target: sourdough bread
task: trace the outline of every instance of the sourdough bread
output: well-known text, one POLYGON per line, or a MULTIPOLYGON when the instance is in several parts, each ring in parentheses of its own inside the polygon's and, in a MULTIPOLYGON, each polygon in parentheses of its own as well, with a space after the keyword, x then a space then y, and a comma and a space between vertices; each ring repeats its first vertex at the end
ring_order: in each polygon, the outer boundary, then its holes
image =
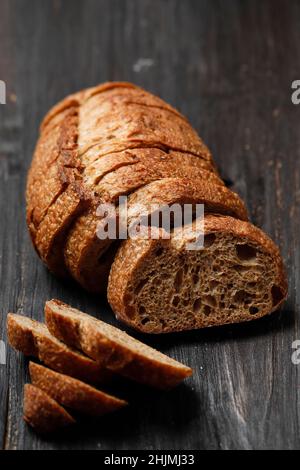
POLYGON ((10 345, 19 351, 28 356, 36 357, 52 369, 89 382, 106 382, 112 378, 111 372, 105 369, 97 363, 77 350, 63 343, 50 333, 45 325, 27 317, 16 314, 9 313, 7 317, 7 334, 10 345))
POLYGON ((180 237, 176 237, 178 229, 174 230, 170 239, 148 239, 126 240, 121 246, 116 256, 110 273, 108 289, 108 298, 112 308, 120 320, 140 331, 150 333, 159 333, 179 331, 251 320, 261 317, 277 309, 287 296, 287 282, 284 267, 277 247, 263 232, 249 223, 227 216, 206 215, 204 223, 204 248, 199 250, 188 250, 187 245, 196 236, 192 226, 186 225, 180 237))
POLYGON ((176 110, 158 98, 132 84, 115 82, 105 84, 69 96, 50 111, 42 123, 40 139, 37 144, 27 183, 27 219, 33 243, 39 255, 52 272, 60 276, 72 276, 86 288, 94 291, 103 292, 106 288, 111 259, 102 257, 108 247, 100 242, 96 235, 97 218, 96 210, 99 204, 105 202, 115 202, 119 196, 129 194, 153 181, 168 177, 187 177, 193 174, 193 180, 209 182, 213 185, 224 185, 217 174, 210 152, 184 117, 176 110), (93 270, 100 280, 96 283, 91 274, 93 270))
POLYGON ((75 420, 73 418, 68 412, 46 393, 38 388, 30 384, 25 384, 24 389, 24 406, 23 410, 24 416, 24 420, 39 433, 44 434, 51 433, 59 430, 62 428, 75 424, 75 420))
MULTIPOLYGON (((170 177, 155 180, 133 192, 128 198, 128 224, 136 223, 141 217, 145 218, 147 213, 149 216, 154 212, 150 209, 156 204, 162 207, 171 206, 175 204, 204 204, 205 210, 220 213, 236 216, 246 221, 248 217, 246 207, 237 194, 227 189, 224 185, 211 183, 204 180, 193 180, 188 177, 183 178, 170 177), (142 206, 145 211, 140 214, 135 211, 142 206)), ((65 250, 67 254, 67 264, 78 282, 90 291, 98 292, 107 286, 109 271, 117 249, 116 242, 108 238, 102 239, 98 236, 100 230, 105 231, 107 220, 96 216, 97 207, 95 207, 78 219, 68 239, 65 250), (95 260, 102 261, 97 264, 95 260)), ((119 212, 117 207, 115 218, 113 218, 117 227, 119 212)), ((115 183, 113 191, 118 191, 119 183, 115 183)), ((109 200, 113 200, 112 196, 109 200)))
POLYGON ((32 384, 42 390, 60 404, 66 407, 87 415, 96 416, 101 416, 110 413, 126 406, 127 402, 119 399, 113 396, 103 392, 81 381, 64 374, 59 373, 30 361, 29 367, 30 375, 32 384))
POLYGON ((45 303, 45 316, 47 325, 51 333, 66 344, 79 349, 105 367, 114 372, 125 376, 136 381, 162 389, 167 389, 173 387, 192 374, 192 370, 188 367, 161 353, 130 336, 123 331, 75 309, 57 300, 52 300, 45 303))
MULTIPOLYGON (((228 216, 224 224, 230 224, 238 232, 239 222, 248 220, 246 207, 237 195, 225 187, 219 176, 210 152, 184 116, 162 100, 132 84, 124 82, 111 82, 73 94, 54 107, 44 119, 27 182, 27 220, 33 243, 39 255, 52 272, 60 276, 71 276, 85 288, 93 292, 106 293, 109 273, 114 260, 114 267, 111 276, 109 299, 118 318, 143 331, 173 331, 173 327, 164 324, 160 318, 161 327, 150 322, 146 313, 143 328, 136 319, 138 299, 128 301, 126 294, 120 301, 121 292, 114 292, 115 286, 119 286, 119 279, 123 278, 122 293, 131 291, 131 284, 137 282, 135 265, 128 267, 120 257, 124 254, 130 264, 129 246, 135 260, 142 243, 127 241, 121 243, 110 239, 99 239, 96 229, 105 227, 107 221, 96 212, 100 204, 112 204, 117 210, 115 221, 119 225, 118 196, 128 196, 131 207, 141 201, 148 208, 153 202, 165 205, 192 203, 204 203, 207 221, 214 220, 218 231, 218 221, 210 218, 209 214, 228 216), (134 303, 134 321, 128 320, 128 312, 134 303), (123 265, 127 268, 124 273, 116 271, 123 265), (128 279, 127 272, 132 273, 132 279, 128 279)), ((189 326, 181 317, 176 324, 185 323, 183 329, 259 317, 275 309, 270 300, 258 312, 249 314, 248 304, 240 302, 238 313, 216 313, 219 320, 213 320, 213 315, 202 321, 193 312, 189 326)), ((286 296, 286 279, 282 273, 283 286, 278 294, 280 298, 286 296)), ((151 308, 161 308, 159 293, 151 308)), ((244 279, 242 275, 233 282, 238 282, 237 292, 241 290, 240 284, 244 279)), ((167 309, 174 308, 173 316, 180 314, 179 304, 167 309)), ((193 297, 194 287, 192 283, 186 286, 193 297)), ((220 252, 216 249, 213 256, 218 259, 220 252)), ((212 288, 213 305, 205 307, 214 307, 215 294, 212 288)), ((149 291, 152 281, 142 291, 149 291)), ((172 248, 174 256, 182 254, 172 248)), ((198 253, 195 257, 200 260, 202 255, 198 253)), ((149 304, 140 308, 148 310, 149 304)), ((147 256, 148 248, 143 244, 147 256)), ((230 297, 232 293, 221 293, 230 297)), ((225 303, 220 301, 219 308, 225 303)), ((186 278, 188 284, 192 278, 186 278)))

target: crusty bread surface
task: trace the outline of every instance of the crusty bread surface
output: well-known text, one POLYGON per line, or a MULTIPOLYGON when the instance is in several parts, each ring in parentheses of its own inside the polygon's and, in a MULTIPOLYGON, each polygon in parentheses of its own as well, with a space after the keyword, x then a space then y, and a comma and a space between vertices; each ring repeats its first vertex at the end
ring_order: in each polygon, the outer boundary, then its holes
POLYGON ((123 331, 75 309, 57 300, 52 300, 45 303, 45 315, 47 326, 52 334, 69 345, 80 349, 86 354, 113 372, 123 375, 136 381, 162 389, 172 388, 192 374, 192 370, 188 367, 163 354, 130 336, 123 331))
MULTIPOLYGON (((210 151, 183 115, 164 101, 139 87, 127 82, 110 82, 72 94, 52 108, 43 121, 27 181, 27 222, 35 249, 48 268, 58 276, 71 277, 91 292, 107 294, 108 279, 110 274, 108 298, 117 318, 139 330, 150 333, 168 332, 254 319, 271 312, 281 305, 287 293, 286 277, 278 251, 274 244, 265 250, 265 238, 249 224, 244 224, 248 219, 246 207, 238 195, 225 186, 219 175, 210 151), (108 204, 116 210, 112 218, 118 234, 120 218, 119 196, 128 196, 128 207, 138 222, 141 214, 146 226, 154 204, 163 206, 204 204, 206 221, 213 221, 218 240, 210 249, 189 257, 190 271, 182 277, 186 292, 174 293, 171 288, 171 279, 181 276, 177 258, 184 257, 182 249, 176 249, 173 242, 169 243, 168 269, 155 273, 161 261, 152 256, 152 250, 161 243, 156 241, 146 243, 135 240, 122 241, 100 236, 107 228, 107 219, 98 208, 108 204), (229 251, 239 244, 240 229, 246 230, 245 239, 255 233, 258 239, 249 242, 259 256, 260 276, 256 288, 242 285, 250 275, 244 264, 238 273, 230 264, 234 262, 235 255, 225 256, 226 246, 229 251), (223 272, 216 273, 218 261, 232 281, 222 279, 218 288, 209 287, 207 283, 192 282, 192 271, 206 269, 212 277, 221 276, 223 272), (271 263, 274 277, 266 276, 273 285, 268 288, 262 280, 266 267, 266 263, 271 263), (147 283, 135 298, 136 283, 144 279, 147 272, 147 283), (242 290, 245 298, 236 303, 230 300, 242 290), (215 261, 213 274, 207 267, 208 259, 215 261), (139 204, 144 205, 146 213, 135 211, 139 204), (159 285, 168 286, 168 295, 159 285), (231 235, 227 232, 230 224, 233 228, 231 235), (217 289, 227 302, 217 296, 217 289), (207 294, 212 300, 207 305, 207 294), (151 264, 153 273, 147 271, 151 264), (142 263, 147 259, 148 268, 142 263), (166 279, 160 279, 163 271, 166 279), (278 270, 280 279, 275 279, 278 270), (273 292, 271 302, 270 288, 273 292)), ((133 220, 129 217, 129 228, 133 220)))
MULTIPOLYGON (((136 86, 128 83, 112 82, 71 95, 53 108, 44 119, 27 181, 27 220, 33 243, 39 255, 51 271, 60 276, 73 276, 83 287, 95 292, 106 292, 108 274, 113 258, 105 255, 111 243, 96 237, 96 229, 98 221, 97 208, 101 203, 117 204, 119 196, 131 194, 142 187, 165 178, 193 178, 186 185, 190 195, 194 186, 202 182, 212 186, 205 199, 209 204, 211 195, 220 190, 218 186, 226 187, 218 175, 210 152, 184 117, 167 103, 136 86)), ((245 217, 245 211, 240 200, 240 209, 234 212, 237 217, 245 217)), ((227 189, 228 197, 223 199, 228 208, 232 205, 230 198, 231 192, 227 189)), ((203 202, 203 188, 199 202, 203 202)))
POLYGON ((79 380, 64 374, 59 373, 30 361, 29 368, 32 384, 42 390, 60 404, 68 408, 73 409, 87 415, 96 416, 101 416, 117 410, 127 405, 126 401, 117 398, 101 391, 79 380))
POLYGON ((23 410, 24 416, 24 420, 39 433, 44 434, 52 433, 70 425, 75 424, 75 421, 71 415, 51 397, 34 385, 29 384, 25 384, 24 389, 24 405, 23 410))
POLYGON ((10 345, 27 356, 35 357, 48 366, 56 371, 64 373, 88 382, 106 382, 112 378, 112 373, 101 366, 93 360, 73 348, 68 346, 51 334, 45 325, 22 315, 9 313, 7 317, 7 334, 10 345))

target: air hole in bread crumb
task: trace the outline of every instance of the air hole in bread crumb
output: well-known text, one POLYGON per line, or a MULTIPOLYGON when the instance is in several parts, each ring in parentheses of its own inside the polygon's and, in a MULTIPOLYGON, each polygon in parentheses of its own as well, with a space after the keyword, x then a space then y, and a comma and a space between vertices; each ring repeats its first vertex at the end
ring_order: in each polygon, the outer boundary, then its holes
POLYGON ((216 300, 213 296, 209 295, 207 295, 206 297, 205 295, 204 302, 210 306, 215 307, 216 305, 216 300))
POLYGON ((213 289, 214 289, 219 286, 219 282, 214 280, 210 281, 210 288, 213 289))
POLYGON ((207 248, 211 246, 215 241, 216 237, 215 234, 211 233, 212 234, 205 235, 204 238, 204 247, 207 248))
POLYGON ((146 284, 148 279, 146 278, 144 279, 142 279, 135 288, 135 294, 138 294, 145 285, 146 284))
POLYGON ((175 306, 175 307, 179 304, 180 300, 181 299, 177 296, 175 296, 172 301, 173 306, 175 306))
POLYGON ((281 290, 279 286, 275 285, 273 285, 271 291, 272 298, 273 302, 273 306, 275 306, 283 299, 283 295, 281 290))
POLYGON ((241 273, 248 271, 250 268, 250 266, 240 265, 236 265, 232 267, 234 268, 232 269, 234 269, 238 272, 243 272, 241 273))
POLYGON ((164 250, 162 247, 159 247, 154 253, 155 256, 161 256, 163 254, 164 250))
POLYGON ((257 250, 252 247, 246 244, 239 244, 241 245, 237 245, 236 248, 237 255, 239 258, 240 259, 245 261, 254 260, 252 259, 256 258, 257 250))
POLYGON ((126 313, 127 317, 130 317, 128 318, 132 319, 134 318, 136 313, 135 308, 135 307, 128 305, 126 309, 126 313))
POLYGON ((253 315, 257 314, 259 310, 257 307, 251 306, 249 309, 250 314, 253 315))
POLYGON ((199 276, 196 274, 195 273, 192 277, 193 283, 195 286, 199 281, 199 276))
POLYGON ((210 316, 211 310, 210 306, 206 305, 204 307, 204 315, 208 316, 209 314, 210 316))
POLYGON ((183 270, 181 269, 179 269, 176 274, 174 282, 174 287, 177 293, 180 289, 182 285, 183 279, 183 270))
POLYGON ((139 308, 139 313, 141 314, 145 313, 146 310, 144 306, 141 305, 139 308))
POLYGON ((249 293, 243 290, 239 290, 241 291, 237 291, 234 296, 234 301, 240 303, 244 302, 247 296, 249 296, 249 293))
POLYGON ((199 298, 195 300, 193 306, 193 310, 196 314, 197 313, 200 311, 201 307, 201 299, 199 298))
POLYGON ((145 317, 141 320, 141 324, 145 325, 146 324, 150 321, 150 318, 146 317, 145 317))
POLYGON ((255 282, 249 282, 247 285, 248 287, 253 288, 257 286, 257 283, 255 282))

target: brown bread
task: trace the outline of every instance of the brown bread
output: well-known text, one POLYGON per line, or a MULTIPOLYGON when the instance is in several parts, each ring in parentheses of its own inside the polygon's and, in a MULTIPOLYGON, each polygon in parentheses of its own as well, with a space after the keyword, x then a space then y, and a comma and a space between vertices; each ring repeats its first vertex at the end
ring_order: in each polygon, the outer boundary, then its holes
MULTIPOLYGON (((233 222, 228 218, 225 222, 238 230, 248 218, 245 206, 236 193, 229 190, 220 179, 210 152, 184 116, 162 100, 132 84, 124 82, 111 82, 73 94, 54 107, 44 119, 27 182, 27 220, 33 243, 39 255, 52 272, 60 276, 71 276, 89 291, 106 294, 109 274, 113 261, 114 265, 111 275, 109 299, 118 318, 143 331, 171 331, 179 329, 180 317, 177 323, 160 320, 161 327, 152 324, 145 313, 144 326, 139 325, 139 321, 128 320, 128 312, 134 303, 134 312, 140 299, 128 300, 132 295, 130 283, 137 282, 135 270, 139 264, 132 266, 132 280, 128 279, 127 274, 130 270, 117 272, 120 267, 127 264, 119 257, 131 258, 128 254, 129 246, 135 258, 141 244, 130 241, 121 242, 108 239, 98 239, 97 230, 106 226, 106 220, 97 215, 99 204, 112 204, 116 210, 115 220, 117 227, 119 222, 118 197, 127 195, 130 208, 141 202, 149 208, 152 203, 170 205, 191 203, 195 204, 204 203, 207 220, 212 220, 209 214, 233 217, 233 222), (113 292, 123 278, 122 291, 125 297, 120 300, 121 292, 113 292)), ((221 314, 219 310, 214 313, 220 320, 197 321, 184 322, 184 329, 236 321, 235 313, 221 314)), ((239 304, 238 321, 253 319, 271 312, 275 308, 270 302, 250 317, 246 301, 239 304)), ((151 307, 160 315, 161 299, 157 293, 151 307)), ((186 288, 193 298, 195 287, 188 277, 186 288)), ((286 277, 282 274, 282 297, 286 297, 286 277)), ((241 291, 242 274, 237 284, 232 290, 241 291)), ((201 287, 197 285, 197 298, 202 297, 201 287)), ((177 305, 172 314, 180 316, 180 310, 177 305)), ((143 293, 153 284, 149 280, 149 285, 144 287, 143 293)), ((148 262, 155 267, 156 259, 148 262)), ((219 254, 217 249, 213 254, 217 259, 219 254)), ((213 288, 209 295, 214 298, 213 288)))
POLYGON ((101 416, 105 414, 110 413, 126 406, 127 402, 114 397, 95 388, 88 385, 81 381, 64 374, 59 373, 30 361, 29 368, 32 384, 42 390, 55 400, 60 404, 68 408, 73 409, 87 415, 96 416, 101 416))
POLYGON ((72 276, 86 288, 94 291, 103 292, 106 288, 108 274, 112 259, 103 255, 109 246, 96 237, 96 228, 99 218, 96 214, 96 209, 101 202, 117 203, 118 196, 130 194, 142 186, 163 178, 176 177, 189 177, 192 172, 194 183, 204 181, 213 185, 224 185, 217 174, 210 152, 184 117, 176 110, 158 98, 132 84, 115 82, 106 84, 71 95, 53 108, 43 121, 40 138, 37 144, 27 183, 27 220, 34 246, 42 259, 52 272, 60 276, 72 276), (92 272, 100 279, 97 284, 93 278, 92 272))
POLYGON ((89 382, 105 382, 111 379, 112 374, 94 361, 73 348, 67 346, 50 333, 45 325, 29 318, 21 315, 9 313, 7 317, 7 334, 10 345, 26 355, 38 358, 43 363, 55 370, 89 382))
POLYGON ((52 334, 62 341, 71 346, 79 348, 86 354, 99 362, 112 371, 142 383, 163 389, 167 389, 173 387, 192 374, 192 370, 188 367, 161 353, 130 336, 123 331, 77 310, 57 300, 52 300, 45 303, 45 315, 47 325, 52 334))
POLYGON ((38 388, 30 384, 25 384, 24 389, 24 420, 39 433, 44 434, 52 433, 70 425, 75 424, 75 420, 73 418, 68 412, 46 393, 38 388))
POLYGON ((284 267, 277 247, 263 232, 249 223, 226 216, 206 215, 205 220, 204 250, 188 250, 187 245, 195 235, 191 226, 185 226, 182 236, 176 238, 177 229, 174 230, 170 239, 142 239, 125 241, 120 248, 111 270, 108 289, 108 298, 113 309, 119 319, 138 330, 149 333, 160 333, 186 330, 251 320, 265 315, 277 309, 287 296, 287 282, 284 267))

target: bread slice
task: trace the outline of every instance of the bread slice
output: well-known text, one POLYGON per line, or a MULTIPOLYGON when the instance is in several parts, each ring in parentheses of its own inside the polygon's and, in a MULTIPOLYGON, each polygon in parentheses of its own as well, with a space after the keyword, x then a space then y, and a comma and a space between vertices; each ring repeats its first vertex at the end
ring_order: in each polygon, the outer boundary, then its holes
POLYGON ((114 397, 95 388, 67 375, 59 373, 30 361, 29 368, 32 384, 42 390, 59 403, 68 408, 73 409, 87 415, 96 416, 101 416, 110 413, 126 406, 127 402, 114 397))
MULTIPOLYGON (((92 178, 94 190, 105 200, 115 202, 120 195, 126 195, 143 186, 156 180, 171 177, 183 177, 190 178, 193 174, 193 180, 202 181, 212 184, 216 184, 224 186, 223 182, 211 167, 203 168, 201 159, 195 156, 177 152, 166 153, 158 149, 149 149, 139 149, 123 152, 135 155, 137 160, 135 163, 131 162, 121 165, 113 170, 104 174, 103 173, 101 160, 106 158, 102 156, 89 170, 94 170, 86 178, 92 178)), ((120 158, 120 154, 110 155, 112 166, 116 157, 120 158)))
MULTIPOLYGON (((171 150, 167 151, 157 148, 136 148, 114 153, 100 157, 85 169, 84 174, 84 183, 90 186, 97 186, 96 191, 105 191, 105 186, 109 187, 109 183, 117 174, 114 172, 118 171, 125 183, 125 177, 127 172, 129 172, 128 176, 134 177, 134 187, 138 187, 135 181, 137 173, 146 178, 148 170, 152 181, 154 177, 159 178, 166 176, 166 171, 170 169, 177 172, 177 176, 182 176, 182 171, 189 171, 188 177, 192 174, 196 178, 198 177, 217 184, 224 184, 218 175, 216 169, 208 162, 191 154, 171 150)), ((128 187, 124 186, 124 192, 128 192, 128 187)), ((139 181, 139 185, 146 184, 142 181, 139 181)), ((169 172, 168 176, 176 176, 171 174, 169 172)), ((127 185, 131 182, 128 180, 127 185)), ((118 183, 115 178, 115 183, 118 183)))
POLYGON ((36 357, 48 366, 55 370, 83 380, 92 383, 101 382, 105 382, 111 379, 112 373, 88 357, 76 350, 67 346, 50 333, 45 325, 27 317, 16 314, 9 313, 7 317, 7 334, 10 345, 26 355, 36 357))
POLYGON ((194 224, 185 226, 181 238, 176 228, 170 240, 152 239, 127 240, 123 242, 115 258, 109 277, 108 294, 109 302, 118 319, 140 331, 150 333, 161 333, 194 329, 204 327, 246 321, 261 317, 277 309, 287 296, 287 282, 282 260, 277 247, 262 231, 251 224, 228 216, 206 215, 205 220, 204 250, 187 250, 187 245, 195 236, 193 229, 194 224))
POLYGON ((71 346, 80 348, 89 356, 111 370, 134 380, 146 384, 162 389, 167 389, 173 387, 192 374, 192 369, 176 361, 135 339, 124 332, 104 322, 79 311, 58 300, 46 301, 45 308, 45 314, 47 326, 53 335, 71 346))
MULTIPOLYGON (((104 102, 98 103, 100 95, 95 95, 87 101, 81 103, 79 110, 78 145, 78 151, 84 166, 88 165, 100 156, 106 154, 125 150, 130 148, 145 147, 167 148, 194 154, 205 160, 212 161, 212 156, 196 132, 187 121, 177 114, 165 108, 159 107, 135 104, 127 105, 121 98, 115 101, 116 106, 112 109, 106 108, 104 102)), ((106 94, 107 101, 109 104, 109 98, 106 94)))
POLYGON ((24 407, 23 411, 24 415, 24 420, 39 433, 44 434, 50 433, 71 425, 76 423, 71 415, 51 397, 34 385, 29 384, 25 384, 24 389, 24 407))

